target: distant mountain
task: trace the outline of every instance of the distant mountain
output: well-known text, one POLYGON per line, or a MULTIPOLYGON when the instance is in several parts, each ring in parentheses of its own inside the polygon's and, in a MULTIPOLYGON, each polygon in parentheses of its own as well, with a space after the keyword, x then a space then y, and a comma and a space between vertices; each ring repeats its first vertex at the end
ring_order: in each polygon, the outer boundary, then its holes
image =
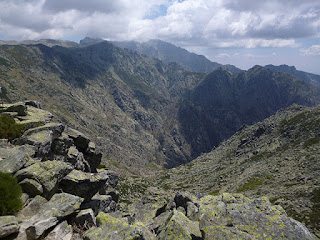
POLYGON ((232 135, 244 124, 252 124, 265 118, 273 114, 278 110, 289 106, 294 103, 310 106, 313 106, 320 103, 320 88, 314 87, 310 84, 287 73, 275 72, 260 66, 256 66, 246 71, 236 74, 223 69, 216 70, 207 75, 193 90, 191 90, 179 107, 179 120, 183 134, 186 138, 187 142, 191 144, 192 151, 191 156, 195 157, 204 152, 208 152, 215 146, 232 135))
POLYGON ((280 110, 274 115, 251 126, 245 126, 230 138, 222 143, 209 153, 202 155, 188 164, 175 168, 158 175, 158 181, 153 180, 157 186, 162 186, 166 189, 188 191, 196 193, 203 192, 213 195, 218 195, 225 192, 239 193, 252 197, 268 196, 272 203, 281 205, 286 211, 290 217, 302 222, 314 233, 320 238, 320 180, 319 175, 320 163, 319 158, 320 144, 320 106, 311 108, 294 105, 286 109, 280 110))
POLYGON ((278 66, 270 65, 266 65, 265 67, 274 71, 285 72, 289 73, 294 76, 304 80, 315 85, 320 86, 320 75, 318 75, 302 71, 296 70, 297 69, 293 66, 283 65, 278 66))
POLYGON ((235 73, 239 73, 241 70, 232 65, 223 65, 216 62, 212 62, 204 56, 191 53, 184 49, 167 42, 159 40, 150 40, 146 42, 127 41, 121 42, 111 42, 115 45, 122 48, 127 48, 138 52, 146 55, 151 58, 155 58, 159 59, 165 63, 175 62, 182 66, 185 69, 189 71, 196 72, 207 73, 213 71, 219 67, 223 67, 235 73))
POLYGON ((49 47, 57 46, 68 47, 78 47, 78 43, 72 41, 64 40, 46 39, 42 39, 38 40, 33 40, 15 41, 4 41, 0 40, 0 45, 33 45, 42 44, 49 47))

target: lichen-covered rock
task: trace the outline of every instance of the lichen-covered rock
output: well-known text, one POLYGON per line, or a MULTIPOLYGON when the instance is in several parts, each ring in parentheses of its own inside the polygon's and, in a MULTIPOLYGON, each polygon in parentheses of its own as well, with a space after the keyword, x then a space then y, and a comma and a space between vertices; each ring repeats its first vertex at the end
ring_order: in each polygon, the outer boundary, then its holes
POLYGON ((87 240, 98 240, 111 239, 115 240, 132 239, 132 240, 137 239, 154 240, 155 236, 151 232, 142 222, 138 222, 133 225, 129 225, 124 219, 120 219, 114 218, 108 214, 104 213, 100 213, 97 217, 97 223, 98 227, 92 228, 85 232, 84 239, 87 240))
POLYGON ((54 194, 57 189, 59 182, 69 173, 73 170, 73 167, 69 164, 63 162, 57 161, 47 161, 43 162, 38 162, 24 169, 18 171, 15 175, 20 182, 26 178, 33 179, 41 184, 43 188, 43 197, 50 198, 54 194))
MULTIPOLYGON (((99 214, 97 213, 104 212, 106 213, 110 211, 109 205, 110 205, 112 201, 112 197, 108 195, 103 195, 95 194, 90 201, 86 203, 84 203, 84 207, 87 208, 91 208, 96 216, 97 215, 99 214)), ((112 210, 114 210, 113 208, 112 210)))
POLYGON ((17 144, 28 144, 34 146, 35 152, 36 150, 36 155, 42 157, 48 154, 51 150, 51 148, 53 140, 60 136, 62 132, 64 129, 64 125, 63 125, 59 123, 48 123, 44 125, 39 127, 32 128, 24 132, 22 136, 14 142, 17 144))
POLYGON ((108 176, 106 172, 92 173, 88 173, 77 170, 73 170, 73 171, 63 178, 63 179, 60 183, 59 187, 65 192, 88 199, 92 198, 106 183, 107 179, 108 181, 108 176))
POLYGON ((13 174, 19 170, 26 165, 27 165, 28 162, 32 162, 33 161, 32 157, 35 155, 35 151, 34 151, 32 146, 30 145, 25 145, 21 146, 17 146, 12 148, 0 148, 0 168, 2 172, 5 172, 13 174))
POLYGON ((72 164, 75 168, 77 170, 89 172, 91 172, 91 168, 89 164, 85 159, 83 153, 78 151, 78 150, 75 146, 71 146, 68 151, 67 154, 67 161, 72 164))
POLYGON ((67 223, 67 221, 63 221, 63 222, 56 226, 44 239, 45 240, 71 240, 73 236, 73 231, 72 226, 67 223))
POLYGON ((95 215, 92 209, 83 209, 85 210, 81 210, 76 216, 74 220, 74 222, 76 225, 77 226, 81 226, 81 228, 86 230, 94 226, 96 226, 96 220, 95 215))
POLYGON ((267 198, 255 199, 249 199, 240 194, 226 194, 226 193, 219 196, 206 196, 200 199, 199 215, 200 227, 205 233, 206 238, 211 239, 240 239, 243 237, 250 239, 313 239, 308 230, 301 224, 288 217, 283 209, 278 205, 272 206, 267 198))
POLYGON ((25 103, 23 102, 16 102, 18 103, 8 104, 3 104, 2 107, 1 112, 17 112, 18 114, 18 116, 26 116, 27 114, 27 108, 25 103))
POLYGON ((22 125, 25 130, 43 125, 50 122, 53 116, 50 112, 40 109, 36 107, 32 106, 28 105, 30 106, 27 106, 27 115, 25 116, 20 116, 17 118, 15 118, 15 120, 18 124, 22 125))
POLYGON ((71 128, 67 128, 65 132, 67 133, 70 138, 72 138, 76 147, 82 152, 86 152, 87 148, 88 150, 88 144, 89 146, 90 139, 82 133, 76 130, 71 128))
POLYGON ((41 195, 43 192, 43 188, 41 184, 33 179, 29 179, 27 178, 18 183, 22 188, 24 193, 26 193, 31 197, 33 197, 37 195, 41 195))
POLYGON ((19 212, 17 216, 21 219, 28 219, 37 214, 42 206, 49 201, 46 200, 46 199, 38 195, 37 194, 29 203, 29 204, 20 211, 19 212))
POLYGON ((15 216, 0 216, 0 238, 3 238, 12 234, 19 232, 19 227, 18 222, 15 216))
POLYGON ((34 239, 38 239, 45 231, 54 226, 60 221, 64 220, 68 216, 72 214, 79 209, 83 199, 77 196, 65 193, 60 194, 55 194, 46 204, 42 205, 38 213, 30 219, 29 218, 28 223, 29 227, 26 228, 26 233, 28 240, 34 239))

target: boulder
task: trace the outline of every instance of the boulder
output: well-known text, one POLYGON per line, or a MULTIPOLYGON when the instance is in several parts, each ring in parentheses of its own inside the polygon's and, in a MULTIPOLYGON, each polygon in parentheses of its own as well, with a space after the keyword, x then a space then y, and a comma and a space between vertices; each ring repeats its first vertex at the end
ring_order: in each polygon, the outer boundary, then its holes
POLYGON ((249 199, 240 194, 229 194, 225 193, 219 196, 206 196, 200 199, 199 215, 200 227, 207 239, 231 239, 235 238, 258 239, 278 239, 280 235, 282 239, 313 239, 309 231, 303 225, 288 217, 283 209, 279 206, 275 205, 271 205, 268 199, 264 197, 260 199, 249 199))
POLYGON ((182 213, 174 209, 171 215, 167 221, 166 220, 166 224, 164 224, 159 228, 159 232, 158 239, 161 240, 167 240, 190 239, 190 240, 197 239, 202 239, 202 234, 199 227, 199 222, 193 221, 189 219, 182 213))
POLYGON ((25 105, 34 107, 40 109, 41 109, 41 106, 39 102, 38 101, 28 100, 29 101, 25 101, 25 105))
POLYGON ((15 141, 15 144, 28 144, 34 146, 34 150, 36 151, 36 156, 43 157, 48 154, 51 150, 52 143, 55 138, 59 137, 64 129, 63 125, 59 123, 47 123, 45 125, 27 130, 24 133, 20 138, 15 141))
POLYGON ((71 146, 68 151, 67 154, 67 161, 72 164, 75 168, 77 170, 88 172, 91 172, 91 168, 89 164, 85 159, 82 152, 79 152, 77 148, 75 146, 71 146))
POLYGON ((63 162, 57 161, 47 161, 43 162, 38 162, 24 169, 18 171, 15 175, 19 182, 27 178, 32 179, 36 181, 42 185, 43 189, 43 196, 49 199, 56 191, 58 187, 59 182, 69 173, 73 170, 73 167, 69 164, 63 162))
POLYGON ((90 139, 82 133, 76 130, 71 128, 67 128, 65 132, 72 140, 73 138, 74 144, 81 152, 86 152, 87 148, 88 150, 88 144, 89 146, 90 139))
POLYGON ((50 122, 53 116, 51 113, 46 111, 29 105, 28 107, 27 105, 27 115, 25 116, 18 116, 15 120, 18 124, 22 125, 25 130, 43 125, 50 122))
POLYGON ((142 222, 138 222, 133 225, 129 225, 126 220, 114 218, 110 215, 105 213, 100 213, 97 217, 97 223, 98 227, 94 227, 85 232, 84 237, 85 240, 97 240, 110 239, 114 240, 133 239, 137 239, 154 240, 155 236, 151 232, 142 222))
POLYGON ((0 112, 17 112, 19 116, 26 116, 27 114, 27 108, 25 103, 23 102, 17 102, 19 103, 9 104, 4 104, 4 108, 0 110, 2 111, 0 112))
POLYGON ((29 203, 29 204, 20 211, 19 212, 17 216, 21 219, 28 219, 37 214, 42 206, 49 201, 46 200, 46 199, 38 195, 39 196, 35 196, 29 203))
POLYGON ((33 179, 29 179, 27 178, 18 183, 22 188, 23 192, 28 194, 31 197, 36 197, 34 196, 39 195, 43 194, 43 189, 41 184, 33 179))
POLYGON ((52 150, 55 154, 67 156, 68 151, 71 146, 73 145, 73 141, 68 135, 63 132, 62 132, 61 136, 55 139, 52 145, 52 150))
POLYGON ((56 226, 44 239, 45 240, 71 240, 73 237, 73 230, 71 225, 68 225, 67 221, 63 221, 63 222, 56 226))
POLYGON ((74 220, 74 224, 76 224, 76 226, 80 226, 80 228, 86 230, 94 226, 96 226, 96 219, 94 213, 92 209, 83 209, 85 210, 81 210, 77 215, 74 220))
POLYGON ((26 230, 27 239, 30 240, 37 239, 43 235, 47 230, 53 227, 80 208, 80 206, 83 201, 83 199, 77 196, 65 193, 61 193, 59 194, 55 194, 48 202, 41 206, 40 210, 37 214, 27 221, 28 226, 26 230))
POLYGON ((61 188, 63 192, 69 193, 78 196, 85 198, 87 200, 91 199, 105 184, 108 179, 108 175, 105 171, 97 173, 88 173, 77 170, 74 170, 64 177, 60 183, 59 188, 61 188))
POLYGON ((95 194, 90 201, 86 203, 84 203, 84 208, 91 208, 93 211, 95 216, 99 214, 97 213, 104 212, 106 213, 110 211, 109 206, 110 205, 112 201, 112 197, 108 195, 103 195, 95 194))
POLYGON ((31 158, 35 155, 35 151, 34 151, 32 146, 30 145, 25 145, 21 146, 17 146, 12 148, 0 148, 0 168, 2 172, 5 172, 13 174, 19 170, 26 165, 30 161, 35 161, 31 158))
POLYGON ((18 233, 19 231, 19 227, 18 222, 15 216, 0 216, 0 238, 3 238, 15 233, 18 233))

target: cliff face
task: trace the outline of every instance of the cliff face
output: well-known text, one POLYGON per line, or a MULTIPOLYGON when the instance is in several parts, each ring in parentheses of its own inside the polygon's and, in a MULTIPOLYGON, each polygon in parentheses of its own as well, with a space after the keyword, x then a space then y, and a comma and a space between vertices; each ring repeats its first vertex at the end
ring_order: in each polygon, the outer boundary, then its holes
POLYGON ((213 196, 202 194, 195 195, 185 192, 164 191, 154 187, 148 188, 142 197, 129 204, 122 203, 118 204, 119 193, 115 188, 118 183, 118 177, 116 173, 105 169, 105 166, 100 165, 101 154, 95 152, 95 145, 83 134, 60 123, 52 121, 53 114, 41 109, 38 102, 29 101, 13 104, 2 105, 0 109, 1 114, 9 115, 15 120, 16 124, 23 128, 22 136, 2 140, 0 150, 0 164, 1 170, 14 175, 17 179, 24 192, 22 196, 24 207, 14 216, 0 216, 0 238, 28 240, 45 239, 62 239, 66 240, 77 239, 95 240, 110 239, 226 239, 234 238, 259 239, 271 238, 290 239, 314 239, 311 233, 300 223, 287 216, 282 207, 277 205, 272 205, 266 197, 251 199, 245 197, 241 194, 232 194, 224 193, 219 196, 213 196))

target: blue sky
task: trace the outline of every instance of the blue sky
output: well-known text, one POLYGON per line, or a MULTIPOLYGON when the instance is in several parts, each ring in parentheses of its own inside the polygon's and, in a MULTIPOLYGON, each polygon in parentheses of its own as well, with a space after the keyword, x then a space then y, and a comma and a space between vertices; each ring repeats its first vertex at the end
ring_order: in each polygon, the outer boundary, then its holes
POLYGON ((248 0, 119 0, 93 0, 89 1, 79 0, 0 0, 0 40, 33 40, 46 38, 63 39, 78 41, 86 36, 120 41, 127 40, 146 41, 150 39, 159 39, 173 43, 195 53, 204 55, 213 61, 232 64, 246 70, 256 64, 262 65, 271 64, 278 65, 282 64, 295 65, 298 69, 319 74, 320 52, 320 0, 270 0, 266 1, 248 0))

